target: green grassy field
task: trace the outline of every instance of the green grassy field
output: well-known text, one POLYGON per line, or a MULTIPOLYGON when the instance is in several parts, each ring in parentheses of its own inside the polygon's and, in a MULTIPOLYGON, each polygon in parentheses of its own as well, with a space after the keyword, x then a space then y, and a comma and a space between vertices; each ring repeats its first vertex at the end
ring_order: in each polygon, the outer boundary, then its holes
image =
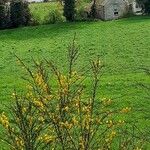
POLYGON ((148 120, 145 119, 150 116, 150 103, 147 92, 138 86, 136 84, 141 83, 150 84, 150 79, 140 68, 144 67, 149 68, 150 66, 150 17, 133 17, 114 21, 106 22, 99 21, 93 22, 65 23, 50 25, 44 25, 33 27, 27 27, 0 31, 0 96, 1 110, 3 110, 3 104, 9 104, 11 94, 14 88, 18 90, 25 86, 21 76, 25 76, 18 65, 12 53, 16 53, 21 58, 30 66, 32 63, 31 58, 32 56, 37 59, 45 58, 55 60, 62 70, 66 70, 63 67, 65 63, 67 50, 67 46, 73 37, 75 33, 77 34, 76 41, 80 47, 80 54, 78 67, 88 64, 90 59, 94 58, 98 55, 105 66, 101 80, 101 87, 99 91, 99 96, 111 98, 116 102, 114 107, 132 106, 135 112, 128 118, 131 119, 137 120, 137 118, 142 118, 141 126, 150 125, 148 120))

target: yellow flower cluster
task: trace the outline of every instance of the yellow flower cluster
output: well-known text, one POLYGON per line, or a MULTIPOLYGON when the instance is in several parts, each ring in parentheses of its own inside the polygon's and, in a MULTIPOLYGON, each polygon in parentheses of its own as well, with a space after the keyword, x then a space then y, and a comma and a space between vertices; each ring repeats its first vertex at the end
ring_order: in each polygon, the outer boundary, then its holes
POLYGON ((7 116, 3 113, 5 112, 3 112, 0 117, 0 121, 1 123, 4 127, 4 128, 8 129, 9 125, 9 122, 7 116))
POLYGON ((29 125, 31 126, 33 122, 33 119, 31 115, 28 120, 29 120, 29 125))
POLYGON ((49 134, 44 134, 44 135, 38 138, 40 140, 46 143, 50 143, 54 141, 55 141, 55 137, 53 136, 47 135, 49 134))
POLYGON ((117 134, 116 131, 111 131, 111 132, 108 136, 108 137, 105 141, 109 143, 111 142, 116 135, 117 134))
POLYGON ((93 61, 93 64, 96 70, 99 69, 100 65, 101 67, 101 62, 98 58, 97 60, 93 61))
POLYGON ((25 107, 24 108, 23 106, 22 111, 24 114, 27 110, 27 108, 25 107))
POLYGON ((135 150, 143 150, 141 148, 137 147, 136 146, 135 150))
POLYGON ((73 125, 78 125, 78 121, 75 116, 74 118, 73 116, 72 121, 73 125))
POLYGON ((72 76, 69 82, 71 85, 71 83, 75 83, 77 81, 82 79, 84 77, 80 75, 76 72, 78 71, 72 71, 71 76, 72 76))
POLYGON ((10 97, 15 98, 16 97, 16 93, 12 93, 12 96, 10 97))
POLYGON ((119 119, 118 124, 124 124, 126 122, 124 120, 120 120, 119 119))
POLYGON ((33 103, 34 101, 35 106, 40 107, 42 110, 44 107, 44 106, 42 102, 38 100, 34 100, 33 103))
POLYGON ((43 78, 41 73, 37 73, 36 75, 35 73, 35 80, 38 85, 42 85, 43 83, 43 78))
POLYGON ((85 148, 84 143, 84 141, 81 136, 79 139, 79 142, 80 150, 84 150, 85 148))
POLYGON ((47 86, 47 85, 44 80, 43 77, 44 76, 40 73, 36 73, 38 74, 35 74, 35 81, 39 87, 40 86, 43 90, 43 91, 47 92, 48 87, 47 86))
POLYGON ((91 111, 91 107, 90 106, 87 106, 83 107, 82 111, 86 113, 89 113, 91 111))
POLYGON ((29 98, 33 97, 33 94, 30 90, 26 95, 27 98, 29 98))
POLYGON ((112 100, 110 99, 103 98, 102 101, 103 101, 103 105, 107 106, 108 105, 112 104, 112 100))
POLYGON ((109 128, 113 126, 114 124, 112 120, 107 120, 106 123, 109 128))
POLYGON ((131 107, 127 107, 125 108, 124 108, 119 112, 123 113, 127 113, 131 111, 131 107))
POLYGON ((67 106, 62 109, 67 112, 68 112, 69 108, 68 106, 67 106))
POLYGON ((44 117, 40 116, 38 119, 40 122, 44 123, 45 120, 44 117))
POLYGON ((62 75, 60 75, 60 81, 61 93, 62 91, 64 95, 67 95, 68 93, 68 84, 67 77, 62 75))
POLYGON ((20 148, 18 149, 23 150, 24 143, 22 139, 17 137, 15 139, 16 145, 20 148))
POLYGON ((95 124, 97 124, 102 125, 103 123, 100 118, 95 118, 95 124))
POLYGON ((71 129, 73 125, 72 123, 68 123, 68 121, 64 121, 66 122, 60 122, 60 124, 62 128, 71 129))

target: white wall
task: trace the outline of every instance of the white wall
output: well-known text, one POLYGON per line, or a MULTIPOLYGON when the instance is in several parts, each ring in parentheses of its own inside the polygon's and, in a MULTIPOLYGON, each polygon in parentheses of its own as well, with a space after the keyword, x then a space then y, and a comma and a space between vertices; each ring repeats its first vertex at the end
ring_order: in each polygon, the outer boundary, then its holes
POLYGON ((123 16, 127 13, 127 3, 125 1, 121 0, 110 0, 112 1, 107 1, 109 2, 105 4, 105 20, 108 20, 117 19, 123 16), (117 13, 118 11, 118 15, 116 15, 114 14, 115 10, 114 12, 115 8, 115 5, 116 7, 117 12, 116 10, 117 13))

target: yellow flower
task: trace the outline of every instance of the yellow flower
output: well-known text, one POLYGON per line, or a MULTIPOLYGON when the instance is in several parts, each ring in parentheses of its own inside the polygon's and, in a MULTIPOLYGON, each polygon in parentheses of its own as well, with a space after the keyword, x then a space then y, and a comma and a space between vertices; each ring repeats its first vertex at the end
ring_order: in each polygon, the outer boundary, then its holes
POLYGON ((82 138, 81 136, 79 139, 79 145, 81 150, 83 150, 85 148, 83 139, 82 138))
POLYGON ((78 120, 77 122, 76 117, 73 117, 72 120, 73 125, 77 125, 78 124, 78 120))
POLYGON ((65 128, 70 129, 72 128, 73 124, 69 123, 68 122, 68 121, 64 122, 61 122, 60 125, 65 128))
POLYGON ((16 96, 16 93, 12 93, 12 96, 16 96))
POLYGON ((142 149, 138 147, 137 146, 135 150, 142 150, 142 149))
POLYGON ((122 124, 126 121, 123 120, 120 120, 119 119, 118 124, 122 124))
POLYGON ((23 140, 20 138, 16 137, 15 140, 16 143, 19 148, 22 149, 24 144, 23 140))
POLYGON ((4 128, 8 129, 9 125, 9 122, 7 116, 3 113, 5 112, 3 112, 0 117, 0 121, 1 123, 4 127, 4 128))
POLYGON ((42 102, 38 100, 34 100, 34 104, 38 107, 44 108, 44 106, 42 102))
POLYGON ((46 143, 50 143, 54 141, 55 139, 55 137, 53 136, 47 135, 49 134, 44 134, 44 135, 38 138, 40 140, 46 143))
POLYGON ((43 77, 41 73, 37 73, 36 75, 35 73, 35 82, 38 83, 36 84, 40 86, 43 82, 43 77))
POLYGON ((28 90, 32 90, 34 88, 30 85, 28 85, 26 86, 28 90))
POLYGON ((107 143, 111 143, 113 139, 116 135, 117 134, 116 131, 111 131, 111 132, 105 140, 107 143))
POLYGON ((30 115, 29 120, 29 125, 31 126, 33 122, 33 119, 30 115))
POLYGON ((38 119, 40 122, 44 123, 44 119, 41 115, 38 119))
POLYGON ((112 137, 115 137, 116 135, 116 131, 112 131, 111 134, 112 137))
POLYGON ((69 109, 69 108, 67 105, 64 109, 67 113, 69 109))
POLYGON ((123 113, 127 113, 131 111, 131 107, 127 107, 125 108, 124 108, 119 112, 123 113))
POLYGON ((33 95, 33 93, 31 91, 27 93, 26 96, 27 98, 31 98, 33 95))
POLYGON ((101 120, 102 119, 96 118, 95 120, 96 124, 103 124, 101 120))
POLYGON ((106 106, 111 104, 113 102, 111 101, 113 100, 104 98, 103 101, 103 105, 105 105, 106 106))
POLYGON ((73 76, 77 75, 77 71, 73 71, 72 73, 72 77, 73 76))
POLYGON ((23 114, 24 113, 28 110, 24 107, 22 109, 23 114))
POLYGON ((112 127, 113 125, 113 121, 112 120, 108 120, 107 122, 106 120, 106 123, 108 127, 112 127))

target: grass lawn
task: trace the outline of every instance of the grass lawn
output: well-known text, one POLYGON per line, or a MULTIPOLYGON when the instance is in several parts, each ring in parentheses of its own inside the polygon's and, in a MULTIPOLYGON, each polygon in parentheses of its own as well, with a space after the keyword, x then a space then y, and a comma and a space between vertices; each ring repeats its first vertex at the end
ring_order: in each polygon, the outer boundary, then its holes
MULTIPOLYGON (((138 118, 142 118, 141 126, 150 125, 149 119, 145 119, 150 116, 150 103, 147 92, 136 85, 140 83, 150 84, 150 79, 140 68, 150 68, 150 17, 133 17, 114 21, 104 22, 101 21, 93 22, 64 23, 51 25, 44 25, 32 27, 27 27, 9 30, 0 31, 0 104, 8 104, 10 101, 10 95, 15 87, 19 90, 25 85, 21 78, 24 75, 17 63, 12 53, 13 52, 23 59, 27 64, 32 65, 31 56, 35 57, 36 59, 45 58, 55 60, 61 67, 63 71, 65 62, 67 46, 76 32, 77 36, 76 41, 80 47, 80 54, 78 67, 88 64, 90 59, 94 58, 98 55, 105 66, 101 80, 101 88, 99 91, 99 96, 111 98, 116 102, 114 107, 132 106, 135 111, 131 116, 127 117, 130 119, 134 117, 136 121, 138 118)), ((1 105, 1 110, 4 108, 1 105)))

